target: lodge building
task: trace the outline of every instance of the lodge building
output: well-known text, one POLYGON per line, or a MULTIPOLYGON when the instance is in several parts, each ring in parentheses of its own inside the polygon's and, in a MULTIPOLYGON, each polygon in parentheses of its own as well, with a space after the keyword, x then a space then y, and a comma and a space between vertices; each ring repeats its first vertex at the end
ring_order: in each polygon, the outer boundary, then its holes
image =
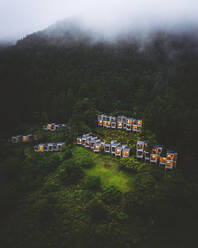
POLYGON ((45 124, 43 127, 43 130, 54 132, 55 131, 59 131, 63 130, 66 126, 65 124, 61 124, 51 123, 47 123, 49 124, 45 124))
POLYGON ((34 151, 37 152, 51 152, 60 151, 64 148, 62 147, 66 144, 63 142, 60 142, 56 143, 51 143, 39 144, 34 146, 34 151))
POLYGON ((35 142, 39 140, 39 135, 35 134, 29 134, 25 135, 21 135, 13 136, 11 138, 11 143, 15 144, 20 143, 22 143, 35 142))
POLYGON ((139 119, 140 120, 137 120, 131 117, 121 116, 114 117, 116 116, 110 116, 103 114, 99 115, 97 115, 97 125, 100 127, 102 127, 116 129, 122 129, 131 132, 139 132, 141 127, 142 127, 143 123, 143 121, 139 119))
POLYGON ((164 147, 161 145, 157 145, 152 148, 150 152, 147 145, 148 144, 144 141, 137 141, 136 150, 136 158, 139 159, 145 160, 146 162, 150 162, 150 164, 153 164, 166 167, 164 168, 167 169, 171 169, 176 168, 177 162, 177 158, 178 154, 175 152, 171 150, 167 150, 165 151, 164 147))
POLYGON ((120 157, 129 157, 131 149, 125 144, 121 145, 117 140, 113 140, 109 143, 104 142, 99 139, 96 137, 94 137, 89 134, 84 134, 84 135, 77 137, 77 144, 83 146, 92 150, 96 153, 103 151, 106 153, 113 155, 111 156, 120 157))

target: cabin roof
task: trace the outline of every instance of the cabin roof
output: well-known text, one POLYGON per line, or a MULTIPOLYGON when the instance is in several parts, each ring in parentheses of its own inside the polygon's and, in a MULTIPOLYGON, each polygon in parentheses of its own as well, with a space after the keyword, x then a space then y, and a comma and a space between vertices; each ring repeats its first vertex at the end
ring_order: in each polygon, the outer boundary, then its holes
POLYGON ((141 144, 144 145, 145 143, 145 141, 137 141, 137 144, 141 144))
POLYGON ((167 153, 175 154, 176 153, 172 150, 167 150, 167 153))
POLYGON ((64 142, 57 142, 57 145, 64 145, 66 143, 64 142))
POLYGON ((117 146, 121 144, 118 142, 116 142, 111 145, 113 146, 117 146))
POLYGON ((97 146, 102 144, 100 142, 96 142, 94 145, 97 146))
POLYGON ((157 145, 155 146, 153 147, 155 148, 163 148, 163 145, 157 145))

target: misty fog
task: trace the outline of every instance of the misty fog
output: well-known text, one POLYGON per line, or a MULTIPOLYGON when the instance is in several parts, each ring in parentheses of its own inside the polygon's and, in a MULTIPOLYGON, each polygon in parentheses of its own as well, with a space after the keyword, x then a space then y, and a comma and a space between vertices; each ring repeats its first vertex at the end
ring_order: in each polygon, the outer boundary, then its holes
POLYGON ((198 2, 195 0, 168 0, 164 1, 154 0, 101 0, 58 0, 54 1, 50 0, 0 0, 0 40, 20 39, 29 34, 45 28, 59 20, 67 18, 77 20, 83 28, 105 37, 114 37, 120 34, 124 34, 131 32, 135 34, 140 33, 144 35, 156 29, 162 29, 167 31, 178 30, 188 30, 198 25, 198 2))

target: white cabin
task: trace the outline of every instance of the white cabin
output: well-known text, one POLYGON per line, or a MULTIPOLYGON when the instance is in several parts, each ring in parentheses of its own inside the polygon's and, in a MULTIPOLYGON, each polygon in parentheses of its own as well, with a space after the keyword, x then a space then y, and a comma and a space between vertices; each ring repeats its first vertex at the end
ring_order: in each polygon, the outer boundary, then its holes
POLYGON ((143 159, 144 157, 144 151, 142 150, 136 150, 136 158, 139 159, 143 159))
POLYGON ((159 165, 161 166, 165 166, 166 165, 167 157, 166 159, 166 154, 164 153, 162 154, 161 152, 159 160, 159 165))
POLYGON ((120 145, 116 147, 115 150, 115 156, 117 157, 121 157, 122 155, 122 149, 123 151, 122 145, 121 147, 120 145))
POLYGON ((165 169, 172 169, 176 167, 177 161, 177 156, 178 154, 171 150, 168 150, 166 154, 166 160, 167 158, 166 162, 165 169))
POLYGON ((129 157, 130 155, 130 148, 129 147, 125 147, 124 149, 123 147, 122 153, 122 157, 129 157))
POLYGON ((104 152, 106 153, 110 153, 111 151, 111 144, 107 143, 105 143, 104 146, 104 152))
POLYGON ((12 144, 13 143, 17 143, 22 142, 22 135, 17 135, 19 136, 12 136, 11 139, 12 144))
POLYGON ((158 164, 159 155, 157 154, 153 154, 153 152, 150 156, 150 163, 154 164, 158 164))
POLYGON ((93 151, 96 153, 100 152, 101 148, 101 144, 102 143, 98 142, 96 143, 95 143, 93 147, 93 151))
POLYGON ((111 154, 114 155, 115 155, 116 149, 119 145, 120 147, 120 143, 119 142, 115 142, 111 144, 111 154))
POLYGON ((131 124, 126 124, 126 131, 132 131, 132 125, 134 124, 129 123, 131 124))
POLYGON ((82 145, 83 143, 82 137, 80 136, 78 137, 77 138, 77 143, 78 145, 82 145))
POLYGON ((147 162, 151 161, 150 160, 150 152, 146 151, 144 151, 144 160, 147 162))

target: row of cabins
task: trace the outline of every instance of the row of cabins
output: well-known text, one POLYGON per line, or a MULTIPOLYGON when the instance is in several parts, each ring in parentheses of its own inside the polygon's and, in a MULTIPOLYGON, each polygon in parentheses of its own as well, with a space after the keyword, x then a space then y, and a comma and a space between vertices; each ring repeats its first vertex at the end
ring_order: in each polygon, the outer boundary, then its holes
POLYGON ((45 124, 43 127, 43 130, 49 131, 53 131, 51 132, 55 131, 59 131, 63 130, 66 126, 65 124, 61 124, 51 123, 47 123, 49 124, 45 124))
POLYGON ((139 132, 140 128, 142 127, 143 121, 139 119, 140 120, 137 120, 131 117, 121 116, 113 117, 115 116, 110 116, 103 114, 99 115, 97 115, 98 122, 97 123, 99 127, 103 127, 115 129, 123 129, 127 131, 134 132, 139 132))
POLYGON ((64 148, 62 147, 66 144, 63 142, 59 142, 57 143, 50 143, 42 144, 38 144, 34 146, 34 151, 37 152, 53 152, 60 151, 64 148))
POLYGON ((35 134, 30 134, 26 135, 22 135, 12 136, 11 138, 11 142, 14 143, 24 143, 31 142, 35 142, 39 140, 39 136, 35 134))
POLYGON ((110 154, 117 157, 129 157, 131 149, 124 144, 125 145, 123 145, 115 140, 113 140, 109 143, 102 142, 101 140, 94 136, 92 136, 89 134, 84 134, 83 136, 77 137, 77 144, 80 145, 81 145, 92 150, 96 153, 103 151, 106 153, 110 154))
POLYGON ((164 149, 162 145, 157 145, 151 149, 151 151, 150 152, 148 146, 147 142, 143 141, 137 141, 136 150, 136 158, 145 160, 146 162, 150 162, 151 164, 155 164, 160 166, 164 166, 166 170, 167 169, 171 169, 176 168, 178 155, 177 153, 171 150, 168 150, 164 151, 164 149))

